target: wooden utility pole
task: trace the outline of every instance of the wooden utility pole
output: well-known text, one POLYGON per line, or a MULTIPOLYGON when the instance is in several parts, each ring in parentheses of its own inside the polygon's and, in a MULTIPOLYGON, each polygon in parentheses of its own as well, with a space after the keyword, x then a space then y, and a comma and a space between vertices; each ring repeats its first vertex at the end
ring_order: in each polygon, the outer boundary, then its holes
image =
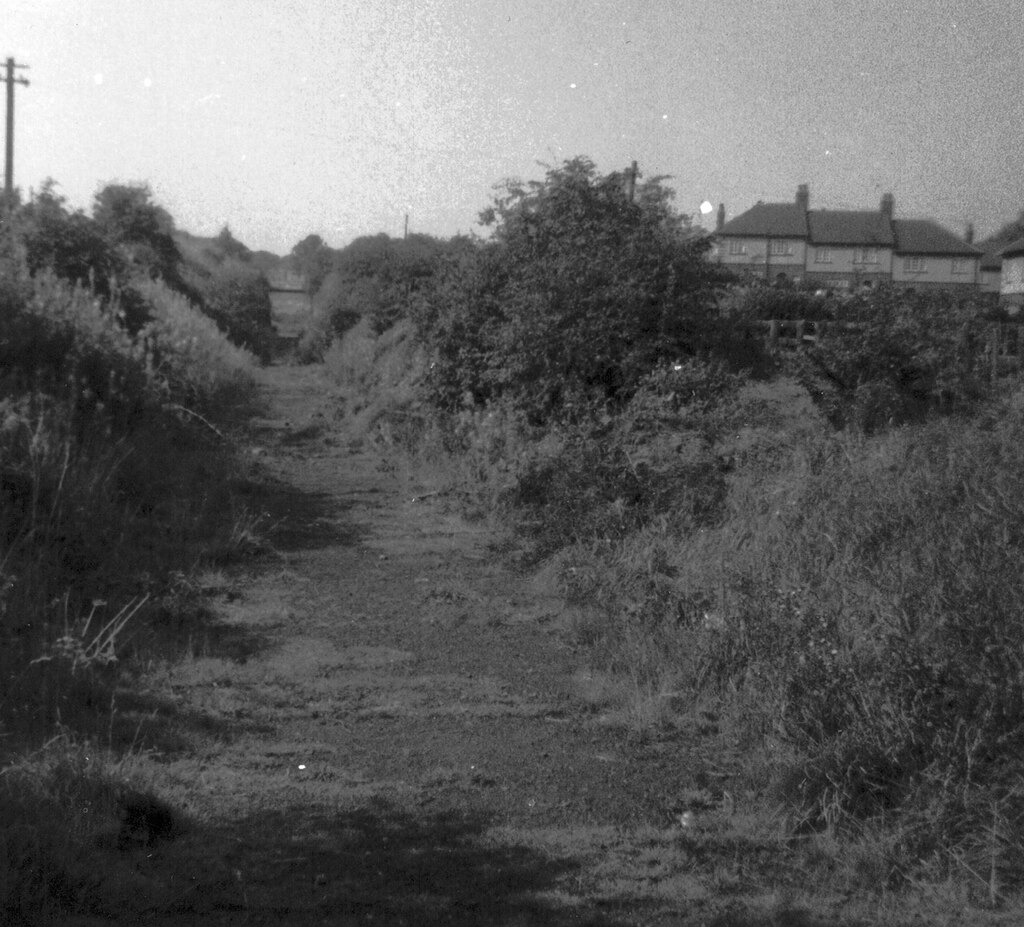
POLYGON ((16 64, 14 58, 8 57, 6 61, 6 77, 2 78, 7 83, 6 96, 6 135, 5 158, 5 198, 9 203, 13 196, 13 153, 14 131, 14 85, 18 82, 28 87, 29 81, 22 77, 15 77, 14 73, 15 69, 27 69, 27 65, 16 64))

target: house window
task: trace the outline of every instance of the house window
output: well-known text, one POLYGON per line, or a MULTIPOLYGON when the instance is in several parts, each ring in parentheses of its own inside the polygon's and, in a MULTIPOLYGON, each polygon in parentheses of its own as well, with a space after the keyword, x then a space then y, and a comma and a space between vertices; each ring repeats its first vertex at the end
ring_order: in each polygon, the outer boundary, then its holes
POLYGON ((908 273, 921 273, 927 270, 926 260, 923 256, 904 257, 904 271, 908 273))
POLYGON ((770 255, 793 255, 793 247, 791 242, 783 240, 772 240, 770 243, 770 255))
POLYGON ((830 249, 826 247, 820 247, 815 249, 815 263, 822 264, 828 264, 832 262, 830 249))
POLYGON ((972 272, 972 267, 973 261, 969 258, 952 258, 952 273, 956 275, 969 274, 972 272))
POLYGON ((742 255, 747 253, 746 244, 742 241, 734 240, 730 240, 729 245, 729 255, 742 255))
POLYGON ((861 264, 876 264, 879 262, 878 257, 878 249, 873 247, 858 247, 854 253, 854 263, 861 264))

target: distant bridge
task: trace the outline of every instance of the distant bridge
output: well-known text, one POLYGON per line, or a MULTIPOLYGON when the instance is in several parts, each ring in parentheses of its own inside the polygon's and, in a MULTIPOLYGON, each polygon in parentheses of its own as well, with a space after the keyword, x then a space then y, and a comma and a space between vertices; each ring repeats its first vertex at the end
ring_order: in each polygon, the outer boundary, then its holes
POLYGON ((300 273, 292 271, 282 271, 268 274, 268 281, 272 291, 285 292, 305 292, 308 285, 308 280, 306 276, 300 273))

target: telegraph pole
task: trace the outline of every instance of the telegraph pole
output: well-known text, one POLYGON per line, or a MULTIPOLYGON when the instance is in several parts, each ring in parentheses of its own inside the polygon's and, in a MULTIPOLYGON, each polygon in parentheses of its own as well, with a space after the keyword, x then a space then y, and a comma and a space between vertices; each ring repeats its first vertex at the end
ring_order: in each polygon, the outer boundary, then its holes
POLYGON ((8 57, 6 61, 6 77, 0 78, 6 82, 6 136, 5 159, 5 199, 9 204, 13 199, 13 152, 14 130, 14 85, 18 83, 28 86, 30 81, 22 77, 14 77, 15 69, 27 69, 28 65, 16 64, 14 58, 8 57))

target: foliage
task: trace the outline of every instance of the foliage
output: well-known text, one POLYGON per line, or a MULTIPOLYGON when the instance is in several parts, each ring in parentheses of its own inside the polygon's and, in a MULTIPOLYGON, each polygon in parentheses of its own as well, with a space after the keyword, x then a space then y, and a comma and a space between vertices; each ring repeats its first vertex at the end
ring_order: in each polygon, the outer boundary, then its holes
POLYGON ((361 318, 368 316, 377 332, 381 333, 409 314, 410 308, 429 289, 445 256, 462 246, 459 239, 448 242, 420 234, 413 234, 404 239, 393 239, 384 234, 358 238, 336 253, 330 273, 326 276, 313 301, 315 315, 326 320, 335 335, 341 335, 361 318))
MULTIPOLYGON (((990 824, 994 808, 1001 827, 1011 827, 1024 810, 1017 789, 1024 736, 1021 708, 1024 703, 1024 630, 1019 620, 1024 601, 1024 585, 1017 567, 1024 542, 1024 517, 1021 452, 1024 423, 1019 407, 1005 407, 972 423, 950 418, 863 444, 843 442, 822 446, 809 478, 786 499, 773 498, 774 515, 758 513, 770 534, 755 534, 751 549, 735 563, 734 598, 708 654, 720 661, 713 675, 745 689, 766 730, 794 745, 804 758, 787 794, 810 824, 897 813, 913 826, 915 844, 907 852, 947 858, 990 824)), ((999 866, 1019 867, 1020 858, 1007 859, 998 847, 999 866)))
POLYGON ((180 294, 160 282, 152 282, 139 288, 150 306, 151 320, 139 335, 145 348, 149 375, 157 380, 169 400, 194 410, 219 418, 252 392, 252 355, 228 340, 209 316, 201 312, 180 294))
POLYGON ((727 372, 720 364, 693 361, 660 367, 642 379, 629 403, 618 414, 587 423, 578 422, 550 430, 542 446, 521 456, 513 487, 502 496, 520 529, 535 540, 534 556, 545 556, 573 544, 608 543, 622 539, 656 521, 677 537, 714 524, 721 515, 730 461, 715 454, 715 443, 719 434, 731 424, 730 403, 742 383, 742 377, 727 372))
POLYGON ((110 183, 94 196, 93 218, 108 240, 120 253, 128 266, 144 276, 162 278, 173 285, 179 281, 178 265, 181 257, 173 237, 174 223, 168 212, 154 202, 149 185, 110 183))
POLYGON ((984 333, 979 305, 944 291, 907 293, 892 287, 882 287, 850 298, 837 306, 836 317, 841 324, 827 327, 815 346, 798 355, 790 367, 802 378, 837 428, 849 424, 870 431, 918 418, 934 409, 963 409, 988 393, 989 371, 981 362, 984 333))
POLYGON ((253 255, 249 248, 235 238, 229 226, 225 224, 214 240, 216 247, 224 257, 245 262, 249 262, 253 255))
POLYGON ((730 318, 740 322, 750 320, 811 320, 835 318, 836 302, 834 298, 826 298, 810 291, 789 286, 767 286, 761 282, 733 289, 723 301, 723 309, 730 318))
POLYGON ((716 268, 704 258, 709 242, 671 208, 671 193, 657 177, 640 186, 636 202, 628 200, 620 174, 600 176, 591 162, 580 157, 548 172, 544 180, 524 185, 510 180, 481 219, 494 227, 491 241, 459 250, 416 310, 421 335, 435 352, 434 399, 444 408, 457 408, 466 396, 481 404, 506 396, 538 420, 573 416, 594 402, 626 400, 646 372, 663 362, 701 353, 713 339, 716 268))
POLYGON ((66 281, 92 287, 98 295, 110 298, 119 280, 127 275, 127 267, 122 256, 110 243, 97 223, 80 211, 70 212, 66 207, 66 199, 57 193, 55 180, 47 180, 33 200, 20 211, 18 224, 28 270, 33 274, 47 268, 66 281))
MULTIPOLYGON (((8 709, 7 696, 19 686, 29 686, 52 711, 51 687, 21 678, 31 660, 52 649, 77 623, 74 615, 92 598, 133 598, 142 572, 155 576, 168 564, 169 551, 186 547, 224 518, 224 476, 230 459, 212 423, 254 392, 245 370, 250 362, 229 346, 213 325, 162 284, 151 284, 153 320, 133 338, 98 298, 42 272, 33 278, 5 284, 0 319, 0 560, 0 708, 8 709)), ((40 670, 46 680, 62 671, 56 666, 40 670)), ((96 616, 103 628, 110 617, 96 616)))
POLYGON ((269 282, 259 270, 239 260, 227 258, 200 283, 206 312, 234 343, 250 351, 264 362, 268 362, 272 354, 274 339, 269 282))
POLYGON ((318 291, 329 271, 333 260, 333 252, 323 241, 319 235, 311 234, 295 245, 286 261, 288 267, 304 276, 307 282, 307 292, 313 294, 318 291))

